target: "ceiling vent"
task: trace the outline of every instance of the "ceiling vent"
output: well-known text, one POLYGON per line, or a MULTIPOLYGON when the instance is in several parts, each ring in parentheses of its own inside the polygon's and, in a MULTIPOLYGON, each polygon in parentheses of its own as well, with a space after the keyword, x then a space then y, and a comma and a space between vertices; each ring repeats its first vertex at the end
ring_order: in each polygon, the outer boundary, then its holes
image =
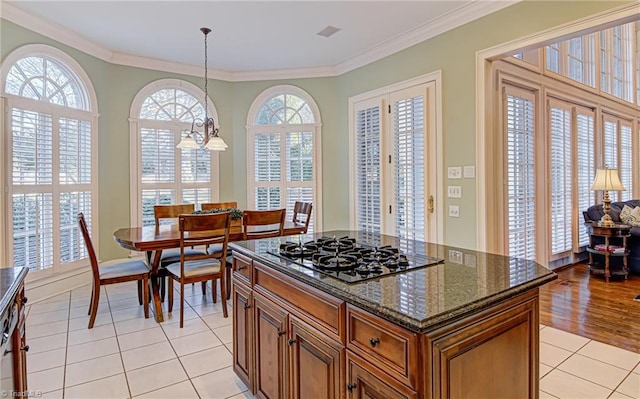
POLYGON ((328 26, 325 28, 316 34, 327 38, 333 35, 342 29, 331 26, 328 26))

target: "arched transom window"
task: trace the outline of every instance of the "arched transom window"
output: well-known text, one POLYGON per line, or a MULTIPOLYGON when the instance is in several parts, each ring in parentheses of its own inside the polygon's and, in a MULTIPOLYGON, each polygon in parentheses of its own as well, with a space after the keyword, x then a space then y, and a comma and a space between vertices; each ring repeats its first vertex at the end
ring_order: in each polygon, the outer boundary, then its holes
POLYGON ((88 78, 74 60, 58 50, 43 45, 29 45, 17 50, 8 57, 3 67, 4 94, 6 98, 8 122, 6 157, 10 166, 6 171, 9 193, 6 199, 11 203, 7 207, 7 263, 13 266, 25 266, 34 271, 56 272, 72 265, 82 265, 81 260, 87 256, 83 240, 79 231, 76 219, 77 212, 83 212, 90 224, 96 213, 97 178, 95 157, 96 127, 95 95, 88 78))
POLYGON ((249 131, 248 182, 249 186, 248 201, 249 208, 257 210, 287 208, 287 215, 292 215, 294 205, 296 201, 312 202, 314 216, 310 224, 310 231, 319 227, 320 197, 319 175, 320 171, 320 117, 318 109, 312 98, 305 91, 293 86, 279 86, 267 90, 256 98, 249 113, 249 131))
POLYGON ((181 149, 176 148, 186 129, 190 129, 192 121, 205 118, 204 104, 199 100, 200 90, 184 81, 174 80, 164 80, 150 84, 139 93, 132 108, 132 134, 136 141, 131 148, 138 148, 139 157, 131 162, 137 166, 137 176, 131 179, 135 186, 132 190, 132 221, 137 224, 147 225, 154 224, 153 207, 156 204, 195 203, 198 207, 200 203, 218 200, 217 176, 217 155, 204 149, 181 149))

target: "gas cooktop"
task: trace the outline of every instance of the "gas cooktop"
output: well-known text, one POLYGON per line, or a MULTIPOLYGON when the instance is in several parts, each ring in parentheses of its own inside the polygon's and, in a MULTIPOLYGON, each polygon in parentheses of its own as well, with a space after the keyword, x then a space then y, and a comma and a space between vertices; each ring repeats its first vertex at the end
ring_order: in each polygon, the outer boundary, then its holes
POLYGON ((271 254, 348 283, 353 283, 386 276, 432 265, 442 263, 443 259, 435 258, 424 255, 410 254, 404 254, 397 248, 390 246, 373 246, 366 243, 358 242, 353 238, 347 237, 322 237, 314 241, 294 243, 289 241, 281 244, 278 251, 266 251, 271 254))

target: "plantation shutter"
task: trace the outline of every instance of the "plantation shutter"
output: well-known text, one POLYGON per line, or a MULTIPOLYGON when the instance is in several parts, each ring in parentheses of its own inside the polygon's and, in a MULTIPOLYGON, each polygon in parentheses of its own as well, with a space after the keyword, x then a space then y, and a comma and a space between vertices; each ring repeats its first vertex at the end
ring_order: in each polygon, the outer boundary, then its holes
POLYGON ((51 115, 27 110, 12 108, 11 113, 12 147, 12 175, 13 193, 12 197, 13 219, 13 267, 28 267, 32 269, 41 269, 53 266, 53 120, 51 115))
POLYGON ((506 147, 507 157, 506 161, 507 179, 507 187, 506 194, 507 212, 508 250, 509 256, 534 260, 536 256, 536 236, 535 159, 535 116, 534 97, 532 93, 505 86, 504 116, 505 114, 506 147))
POLYGON ((176 202, 175 180, 176 176, 176 148, 175 136, 172 130, 156 128, 141 128, 140 133, 140 151, 141 167, 142 225, 155 225, 153 206, 157 204, 168 205, 176 202))
POLYGON ((381 179, 382 168, 381 149, 381 120, 382 106, 380 101, 360 103, 356 111, 355 131, 356 161, 356 228, 361 231, 381 233, 381 211, 382 202, 381 179))
MULTIPOLYGON (((605 115, 604 122, 604 126, 603 130, 604 134, 604 166, 613 169, 618 169, 618 164, 617 149, 618 145, 617 122, 614 118, 605 115)), ((612 202, 617 202, 619 197, 617 192, 611 191, 609 195, 612 202)))
POLYGON ((577 206, 574 214, 577 221, 577 240, 574 240, 574 252, 580 252, 581 247, 588 245, 589 239, 584 222, 582 211, 586 211, 589 206, 595 204, 595 199, 594 192, 590 190, 591 185, 595 177, 595 165, 594 112, 590 110, 578 109, 576 113, 576 150, 575 154, 576 163, 576 186, 575 193, 577 206))
POLYGON ((254 172, 255 180, 255 209, 260 210, 277 209, 281 207, 280 203, 281 193, 281 161, 282 157, 281 150, 281 137, 280 133, 256 133, 254 141, 254 148, 255 168, 254 172))
POLYGON ((394 148, 394 208, 395 233, 397 237, 425 241, 426 200, 425 196, 426 176, 425 104, 425 88, 413 88, 394 94, 391 98, 393 114, 394 148))
POLYGON ((59 121, 59 169, 60 195, 58 200, 60 216, 60 259, 62 264, 68 263, 79 260, 87 256, 86 247, 77 223, 77 215, 81 210, 90 220, 91 210, 91 183, 92 175, 91 166, 92 162, 91 151, 91 122, 71 118, 61 117, 59 121))
POLYGON ((620 201, 626 201, 634 198, 633 193, 633 148, 632 127, 630 122, 624 121, 619 121, 620 127, 620 144, 619 148, 620 154, 620 161, 619 174, 622 184, 626 190, 619 193, 620 197, 620 201))
MULTIPOLYGON (((287 178, 286 193, 286 205, 287 219, 291 220, 293 213, 294 206, 296 201, 313 203, 313 190, 314 178, 313 161, 313 136, 312 132, 286 132, 286 174, 287 178)), ((309 224, 308 233, 313 233, 313 216, 309 224)))
POLYGON ((571 235, 572 229, 572 173, 571 150, 572 135, 571 106, 550 100, 549 113, 550 137, 550 167, 551 189, 550 194, 551 210, 550 219, 550 225, 551 256, 564 254, 572 249, 572 239, 571 235))

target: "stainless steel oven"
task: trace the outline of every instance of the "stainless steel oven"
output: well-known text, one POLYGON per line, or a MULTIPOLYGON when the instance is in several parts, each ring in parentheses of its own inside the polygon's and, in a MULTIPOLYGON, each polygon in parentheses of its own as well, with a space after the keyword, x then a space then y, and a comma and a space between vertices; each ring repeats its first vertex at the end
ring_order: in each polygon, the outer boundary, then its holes
POLYGON ((0 318, 0 323, 2 334, 0 338, 0 395, 3 397, 13 397, 15 390, 15 378, 14 374, 15 358, 15 349, 13 343, 13 334, 17 324, 18 318, 18 308, 16 304, 12 304, 0 318))

